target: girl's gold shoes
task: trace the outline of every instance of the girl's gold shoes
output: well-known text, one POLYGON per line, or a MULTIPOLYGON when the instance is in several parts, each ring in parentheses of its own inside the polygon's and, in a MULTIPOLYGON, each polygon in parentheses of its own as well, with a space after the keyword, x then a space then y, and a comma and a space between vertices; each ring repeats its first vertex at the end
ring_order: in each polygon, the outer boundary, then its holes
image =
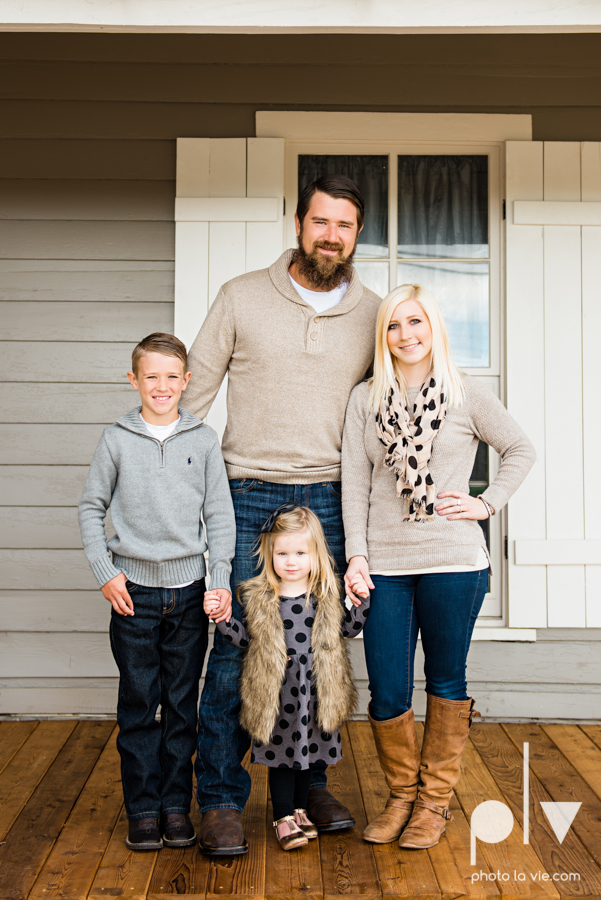
POLYGON ((308 845, 308 837, 297 823, 294 816, 285 816, 273 822, 277 839, 282 849, 287 851, 308 845))

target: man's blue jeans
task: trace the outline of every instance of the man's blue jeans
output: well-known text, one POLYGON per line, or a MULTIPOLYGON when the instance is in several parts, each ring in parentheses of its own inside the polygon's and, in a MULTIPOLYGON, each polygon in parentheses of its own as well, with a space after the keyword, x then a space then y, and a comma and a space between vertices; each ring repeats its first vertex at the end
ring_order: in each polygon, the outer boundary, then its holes
MULTIPOLYGON (((196 770, 198 781, 198 800, 201 812, 217 808, 243 809, 250 791, 250 777, 240 764, 250 744, 249 736, 239 725, 240 702, 239 685, 243 652, 231 644, 216 629, 214 644, 209 659, 199 710, 199 728, 196 770)), ((271 512, 281 504, 290 501, 311 508, 319 518, 341 576, 345 574, 346 568, 339 482, 327 482, 305 485, 278 484, 249 479, 233 479, 230 483, 237 527, 236 550, 232 570, 233 616, 242 619, 242 609, 235 595, 237 585, 258 573, 255 553, 261 527, 271 512)), ((313 773, 312 787, 326 785, 325 768, 320 768, 313 773)))
POLYGON ((192 796, 192 759, 196 746, 196 713, 199 682, 208 641, 208 619, 203 610, 205 582, 201 579, 186 587, 177 589, 146 587, 126 582, 134 605, 134 616, 123 616, 112 611, 110 630, 111 648, 120 673, 117 718, 119 726, 118 746, 126 811, 130 820, 173 812, 188 813, 192 796), (160 703, 161 709, 160 723, 154 718, 160 703))
POLYGON ((425 658, 426 692, 437 697, 454 700, 467 700, 466 665, 471 635, 488 586, 488 569, 473 572, 393 576, 371 575, 375 587, 371 594, 370 614, 363 631, 366 659, 371 697, 370 712, 374 719, 382 721, 397 717, 411 707, 414 684, 414 657, 419 631, 425 658))

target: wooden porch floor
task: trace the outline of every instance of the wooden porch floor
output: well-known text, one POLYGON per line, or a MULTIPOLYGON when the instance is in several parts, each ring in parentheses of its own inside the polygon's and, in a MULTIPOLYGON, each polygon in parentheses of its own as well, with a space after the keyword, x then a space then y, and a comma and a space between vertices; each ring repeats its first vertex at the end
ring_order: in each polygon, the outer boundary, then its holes
POLYGON ((127 825, 123 809, 114 723, 103 721, 41 722, 4 722, 0 724, 0 900, 76 900, 110 898, 137 900, 180 894, 211 900, 231 894, 250 900, 319 900, 337 897, 388 898, 408 896, 430 900, 458 898, 601 898, 601 725, 475 725, 464 758, 463 773, 452 808, 455 820, 437 847, 425 852, 400 851, 396 845, 370 846, 361 840, 362 826, 381 809, 386 793, 368 723, 353 721, 343 733, 345 759, 329 771, 330 787, 351 809, 358 823, 355 829, 323 836, 301 851, 285 853, 278 848, 272 829, 265 767, 252 766, 253 789, 244 816, 250 851, 245 857, 210 859, 195 849, 145 854, 127 852, 124 843, 127 825), (515 822, 511 835, 495 845, 477 841, 477 866, 471 867, 469 821, 473 809, 484 800, 499 800, 511 808, 515 822), (561 845, 543 812, 541 800, 583 803, 561 845), (523 844, 522 783, 524 742, 530 742, 530 843, 523 844))

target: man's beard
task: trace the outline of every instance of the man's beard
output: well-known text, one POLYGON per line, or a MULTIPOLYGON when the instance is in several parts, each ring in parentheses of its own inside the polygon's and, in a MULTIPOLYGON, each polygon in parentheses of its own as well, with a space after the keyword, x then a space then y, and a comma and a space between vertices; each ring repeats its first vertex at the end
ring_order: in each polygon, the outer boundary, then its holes
POLYGON ((340 243, 332 243, 324 240, 314 242, 311 252, 307 254, 303 246, 302 230, 298 240, 298 248, 294 253, 292 262, 297 264, 299 273, 314 289, 322 291, 330 291, 336 288, 343 282, 350 282, 353 271, 352 261, 356 247, 356 243, 347 258, 342 256, 345 247, 340 243), (339 251, 335 257, 327 256, 318 252, 319 247, 326 249, 339 251))

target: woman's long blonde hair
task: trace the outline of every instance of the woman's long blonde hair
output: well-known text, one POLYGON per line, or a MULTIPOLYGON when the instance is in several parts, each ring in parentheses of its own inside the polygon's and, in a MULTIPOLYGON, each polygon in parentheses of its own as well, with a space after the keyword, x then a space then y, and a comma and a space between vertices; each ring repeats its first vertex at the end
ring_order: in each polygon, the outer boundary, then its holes
POLYGON ((279 597, 281 583, 273 565, 273 553, 275 540, 278 536, 307 531, 309 535, 311 566, 306 598, 308 605, 310 596, 314 595, 318 602, 327 596, 333 594, 340 596, 339 582, 335 573, 334 562, 327 544, 321 523, 317 516, 308 507, 297 507, 289 512, 283 513, 276 518, 273 528, 270 532, 262 534, 257 552, 261 571, 257 576, 243 583, 240 587, 242 603, 245 592, 261 593, 266 599, 279 597))
POLYGON ((439 307, 431 293, 418 284, 405 284, 396 288, 385 297, 379 308, 376 325, 374 373, 370 383, 370 408, 377 413, 385 402, 391 389, 397 390, 399 385, 402 399, 406 400, 407 385, 396 359, 391 353, 387 341, 388 327, 395 308, 401 303, 408 300, 416 300, 429 320, 432 332, 432 373, 437 383, 446 396, 449 407, 462 405, 465 395, 463 377, 451 356, 446 326, 439 307))

